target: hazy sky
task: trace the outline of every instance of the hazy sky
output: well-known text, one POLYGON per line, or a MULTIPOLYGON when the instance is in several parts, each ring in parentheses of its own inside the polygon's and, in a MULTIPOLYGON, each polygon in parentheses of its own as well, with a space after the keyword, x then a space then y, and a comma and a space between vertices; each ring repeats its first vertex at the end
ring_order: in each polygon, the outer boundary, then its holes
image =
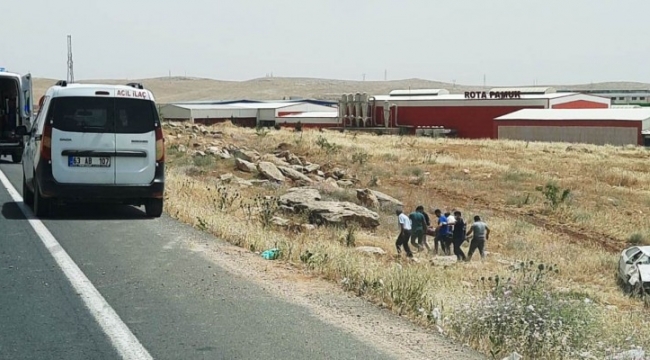
POLYGON ((650 45, 650 0, 377 0, 186 0, 182 1, 160 0, 3 0, 0 24, 0 66, 19 72, 31 71, 37 77, 65 78, 67 57, 66 35, 72 34, 75 79, 159 77, 171 74, 234 80, 257 78, 272 72, 274 76, 311 77, 350 79, 383 80, 386 69, 389 79, 420 78, 469 84, 482 84, 485 73, 488 85, 517 85, 534 83, 579 83, 609 81, 633 81, 650 82, 650 45))

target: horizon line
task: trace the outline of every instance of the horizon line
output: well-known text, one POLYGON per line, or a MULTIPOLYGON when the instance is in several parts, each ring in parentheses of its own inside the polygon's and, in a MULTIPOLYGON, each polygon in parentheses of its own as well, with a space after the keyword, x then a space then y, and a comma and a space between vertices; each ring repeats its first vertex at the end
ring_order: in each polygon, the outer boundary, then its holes
MULTIPOLYGON (((388 83, 395 82, 416 81, 436 83, 448 85, 450 88, 463 87, 479 88, 502 87, 533 87, 537 88, 544 87, 573 86, 591 86, 610 83, 624 83, 646 85, 650 88, 650 83, 638 81, 623 80, 591 82, 567 84, 540 84, 500 85, 466 84, 427 79, 423 78, 408 78, 385 80, 360 80, 333 78, 312 77, 290 76, 280 76, 260 77, 243 80, 228 80, 206 77, 183 75, 177 75, 175 76, 163 76, 140 78, 132 78, 128 77, 122 78, 88 78, 82 79, 76 78, 74 82, 107 81, 145 81, 152 80, 193 81, 202 80, 233 83, 241 83, 264 80, 282 79, 305 80, 319 80, 343 82, 368 83, 388 83)), ((33 79, 58 81, 66 79, 61 79, 46 77, 34 77, 33 79)))

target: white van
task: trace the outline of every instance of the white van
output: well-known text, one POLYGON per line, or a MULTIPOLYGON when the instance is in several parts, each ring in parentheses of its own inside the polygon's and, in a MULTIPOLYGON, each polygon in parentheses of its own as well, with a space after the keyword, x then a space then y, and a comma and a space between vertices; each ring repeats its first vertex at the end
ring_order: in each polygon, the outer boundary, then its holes
POLYGON ((24 134, 31 124, 32 108, 32 79, 31 74, 21 75, 15 73, 7 72, 4 68, 0 68, 0 157, 5 156, 11 156, 12 161, 15 163, 21 162, 24 148, 24 134))
POLYGON ((153 94, 136 83, 122 85, 68 84, 64 81, 59 81, 40 99, 40 109, 28 134, 23 159, 23 194, 25 203, 32 205, 37 217, 47 216, 54 205, 81 202, 114 202, 138 206, 144 205, 147 216, 160 217, 163 209, 164 175, 164 140, 161 123, 153 94))

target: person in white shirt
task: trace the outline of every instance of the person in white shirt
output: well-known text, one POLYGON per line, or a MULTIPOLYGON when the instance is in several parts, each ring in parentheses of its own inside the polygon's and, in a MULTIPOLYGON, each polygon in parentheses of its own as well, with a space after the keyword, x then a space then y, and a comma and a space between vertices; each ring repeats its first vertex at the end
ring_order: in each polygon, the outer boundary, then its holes
POLYGON ((398 224, 400 232, 397 238, 396 243, 396 247, 398 255, 402 254, 401 253, 401 247, 403 247, 407 257, 412 258, 413 256, 409 246, 409 241, 411 237, 411 233, 412 227, 411 221, 407 215, 403 213, 402 209, 397 209, 396 214, 398 217, 398 224))
POLYGON ((452 231, 453 233, 454 226, 456 222, 456 219, 454 215, 450 212, 446 212, 445 215, 446 218, 447 216, 447 223, 450 227, 450 231, 452 231))

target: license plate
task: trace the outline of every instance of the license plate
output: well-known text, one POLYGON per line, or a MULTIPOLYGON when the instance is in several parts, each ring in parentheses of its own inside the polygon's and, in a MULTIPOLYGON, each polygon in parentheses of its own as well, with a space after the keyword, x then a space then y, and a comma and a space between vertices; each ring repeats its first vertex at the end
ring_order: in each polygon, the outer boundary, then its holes
POLYGON ((68 160, 69 167, 111 167, 111 157, 87 157, 73 156, 69 156, 69 162, 68 160))

